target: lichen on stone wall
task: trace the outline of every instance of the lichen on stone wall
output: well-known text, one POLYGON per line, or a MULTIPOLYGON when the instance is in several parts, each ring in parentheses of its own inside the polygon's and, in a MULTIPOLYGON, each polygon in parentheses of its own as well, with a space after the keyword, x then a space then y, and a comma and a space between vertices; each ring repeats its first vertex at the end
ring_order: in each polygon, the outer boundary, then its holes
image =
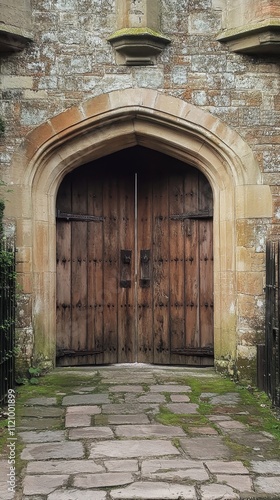
MULTIPOLYGON (((81 2, 62 0, 54 2, 38 0, 33 3, 32 18, 34 29, 34 42, 22 53, 1 59, 1 118, 5 124, 5 132, 0 141, 0 160, 8 182, 20 183, 21 145, 27 136, 38 124, 45 123, 47 130, 53 116, 73 106, 77 109, 94 96, 107 95, 116 90, 136 89, 158 90, 158 98, 175 96, 185 104, 192 104, 197 107, 189 115, 192 120, 202 110, 209 112, 210 128, 213 117, 217 117, 230 129, 243 138, 254 153, 262 175, 258 181, 273 185, 274 218, 237 219, 235 230, 238 251, 234 248, 230 265, 237 266, 240 276, 245 282, 247 270, 252 274, 248 278, 253 288, 253 272, 264 276, 264 262, 265 242, 268 234, 273 234, 274 239, 279 239, 280 231, 279 158, 280 154, 279 117, 279 57, 264 59, 231 53, 226 46, 215 39, 223 23, 223 5, 227 2, 206 0, 165 0, 161 6, 160 30, 135 29, 133 33, 139 36, 144 33, 152 37, 165 35, 171 42, 157 58, 156 65, 149 67, 117 66, 109 38, 117 33, 117 13, 115 0, 90 0, 81 2)), ((228 322, 223 324, 224 346, 223 358, 217 356, 217 366, 235 376, 235 362, 232 352, 239 345, 250 348, 262 338, 264 312, 263 295, 242 288, 228 303, 228 322)), ((42 324, 30 327, 33 320, 29 300, 24 295, 19 302, 17 336, 22 356, 17 366, 28 366, 32 362, 50 367, 55 361, 50 357, 56 348, 40 333, 42 324), (36 358, 32 359, 36 337, 36 358)), ((238 371, 247 373, 246 360, 239 356, 238 371)), ((209 129, 205 126, 205 136, 200 144, 203 150, 208 140, 209 129)), ((18 212, 22 189, 18 189, 19 195, 13 205, 18 212)), ((218 184, 223 180, 212 179, 219 200, 218 184)), ((225 204, 224 223, 232 209, 225 204)), ((94 143, 95 135, 88 134, 88 141, 94 143)), ((200 148, 190 153, 199 156, 200 148)), ((131 28, 121 33, 131 35, 131 28)), ((254 361, 250 358, 249 362, 253 371, 254 361)), ((219 252, 219 258, 225 257, 219 252)))

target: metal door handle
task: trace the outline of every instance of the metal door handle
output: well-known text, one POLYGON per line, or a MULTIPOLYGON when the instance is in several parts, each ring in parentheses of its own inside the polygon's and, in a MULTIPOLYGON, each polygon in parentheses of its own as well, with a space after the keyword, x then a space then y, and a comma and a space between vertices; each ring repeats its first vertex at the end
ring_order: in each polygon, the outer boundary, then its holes
POLYGON ((142 249, 144 250, 140 250, 140 287, 145 288, 146 288, 150 287, 151 273, 151 268, 150 261, 151 251, 148 249, 142 249))
POLYGON ((131 288, 131 264, 132 250, 121 250, 120 257, 120 287, 123 288, 131 288))
POLYGON ((121 250, 121 259, 124 264, 130 264, 131 262, 131 252, 132 254, 131 250, 121 250))

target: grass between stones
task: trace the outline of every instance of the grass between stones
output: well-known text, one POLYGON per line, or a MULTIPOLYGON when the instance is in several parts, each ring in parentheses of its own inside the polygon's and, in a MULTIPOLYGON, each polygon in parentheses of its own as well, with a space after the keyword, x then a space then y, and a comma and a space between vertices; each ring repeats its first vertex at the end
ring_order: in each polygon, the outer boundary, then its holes
POLYGON ((38 384, 34 385, 26 384, 22 385, 17 388, 18 397, 17 400, 21 405, 25 404, 27 400, 40 397, 56 397, 59 404, 65 395, 73 394, 73 391, 89 387, 94 387, 94 393, 100 393, 106 391, 108 386, 104 384, 101 384, 101 378, 98 372, 93 373, 95 374, 85 372, 84 376, 73 372, 54 371, 38 378, 38 384))
POLYGON ((199 417, 192 415, 174 415, 165 408, 161 406, 160 413, 155 417, 158 421, 167 425, 184 425, 192 423, 198 425, 204 425, 207 421, 207 415, 216 414, 228 414, 233 418, 245 424, 249 424, 252 431, 264 431, 270 433, 280 441, 280 421, 269 399, 266 394, 251 387, 248 388, 224 376, 216 375, 217 376, 197 377, 193 376, 184 378, 185 377, 172 378, 173 383, 190 386, 192 390, 188 395, 192 403, 199 404, 199 417), (202 393, 212 393, 220 396, 229 393, 234 393, 238 394, 240 398, 240 402, 232 406, 228 405, 215 405, 211 404, 211 398, 203 402, 200 398, 202 393))
POLYGON ((161 404, 159 413, 155 415, 155 420, 160 423, 167 425, 180 426, 186 430, 188 426, 193 425, 197 426, 204 425, 208 422, 207 418, 202 415, 196 414, 176 414, 172 413, 169 409, 162 405, 161 404))
MULTIPOLYGON (((253 388, 247 388, 225 377, 216 375, 204 377, 186 376, 175 377, 173 372, 168 381, 165 377, 163 381, 158 380, 158 383, 173 383, 190 386, 192 390, 188 395, 192 403, 199 404, 198 414, 178 415, 171 412, 162 405, 159 413, 153 418, 160 423, 167 425, 179 425, 187 432, 188 426, 202 426, 208 423, 207 415, 228 414, 233 418, 245 424, 249 424, 252 431, 265 431, 271 434, 280 441, 280 422, 271 406, 271 402, 265 394, 253 388), (239 394, 240 402, 232 406, 212 405, 211 398, 203 401, 199 398, 202 393, 211 393, 222 395, 230 392, 239 394)), ((17 418, 21 417, 23 407, 29 399, 41 397, 55 397, 59 405, 65 395, 73 394, 74 388, 81 388, 94 387, 93 393, 105 393, 109 386, 103 383, 99 370, 81 373, 81 371, 70 370, 56 370, 38 378, 38 385, 27 384, 17 387, 17 418)), ((0 418, 0 456, 4 454, 7 441, 7 422, 5 418, 0 418)), ((149 391, 149 384, 143 383, 143 391, 149 391)))
POLYGON ((223 438, 224 443, 230 448, 232 455, 232 460, 241 461, 242 461, 243 465, 245 466, 249 466, 250 462, 251 461, 246 459, 247 453, 247 447, 244 445, 238 443, 231 439, 229 436, 225 435, 223 438))
MULTIPOLYGON (((52 397, 56 398, 57 403, 60 404, 64 395, 73 394, 73 389, 77 387, 82 388, 93 386, 96 388, 94 392, 103 392, 107 390, 107 386, 100 383, 101 378, 97 370, 94 374, 86 372, 82 375, 71 370, 71 373, 68 371, 57 370, 59 371, 54 371, 37 378, 38 382, 35 386, 28 383, 16 386, 16 421, 18 422, 22 415, 24 406, 29 399, 43 397, 51 398, 52 397)), ((0 458, 7 456, 7 440, 8 436, 7 419, 5 416, 5 412, 4 410, 0 416, 0 458)), ((62 428, 62 421, 61 424, 51 428, 54 430, 62 428)), ((17 448, 18 452, 18 456, 21 452, 19 442, 17 448)), ((16 462, 20 462, 18 457, 16 462)))

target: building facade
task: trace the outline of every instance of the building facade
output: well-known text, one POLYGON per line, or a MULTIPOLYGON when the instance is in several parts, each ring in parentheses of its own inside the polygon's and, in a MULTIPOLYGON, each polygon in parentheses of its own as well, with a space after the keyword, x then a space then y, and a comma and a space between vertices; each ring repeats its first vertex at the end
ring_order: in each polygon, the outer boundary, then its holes
POLYGON ((263 341, 264 318, 265 245, 267 238, 278 239, 280 231, 279 163, 280 153, 279 43, 280 31, 280 6, 278 0, 65 0, 25 0, 14 2, 0 1, 1 92, 0 115, 4 130, 0 138, 1 177, 4 182, 3 195, 6 201, 6 232, 15 233, 19 290, 17 314, 17 342, 20 347, 19 370, 31 364, 43 367, 141 361, 202 366, 211 364, 241 378, 255 380, 257 344, 263 341))

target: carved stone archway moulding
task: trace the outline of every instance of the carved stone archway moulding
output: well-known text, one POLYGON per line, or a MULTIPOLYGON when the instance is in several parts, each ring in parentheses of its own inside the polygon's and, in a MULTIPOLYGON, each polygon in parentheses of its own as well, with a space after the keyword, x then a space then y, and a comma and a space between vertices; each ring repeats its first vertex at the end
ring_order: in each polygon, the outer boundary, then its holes
POLYGON ((269 186, 263 185, 261 172, 250 148, 238 134, 214 116, 179 99, 162 95, 157 91, 146 89, 128 89, 101 95, 79 104, 52 118, 29 133, 13 158, 9 182, 13 183, 12 202, 7 204, 7 215, 17 220, 18 270, 23 293, 32 299, 32 324, 34 339, 33 360, 51 366, 55 361, 56 313, 55 288, 56 252, 55 209, 58 188, 64 176, 73 169, 87 162, 131 146, 140 145, 166 153, 198 168, 206 175, 212 187, 214 196, 214 297, 215 307, 214 326, 216 367, 233 368, 239 355, 239 347, 243 343, 240 355, 247 359, 254 357, 255 345, 245 346, 237 327, 239 302, 244 294, 262 294, 263 270, 255 271, 254 260, 255 250, 244 236, 239 237, 238 231, 244 232, 244 223, 253 219, 271 218, 272 212, 272 200, 269 186), (254 282, 253 289, 246 292, 239 283, 254 282))

